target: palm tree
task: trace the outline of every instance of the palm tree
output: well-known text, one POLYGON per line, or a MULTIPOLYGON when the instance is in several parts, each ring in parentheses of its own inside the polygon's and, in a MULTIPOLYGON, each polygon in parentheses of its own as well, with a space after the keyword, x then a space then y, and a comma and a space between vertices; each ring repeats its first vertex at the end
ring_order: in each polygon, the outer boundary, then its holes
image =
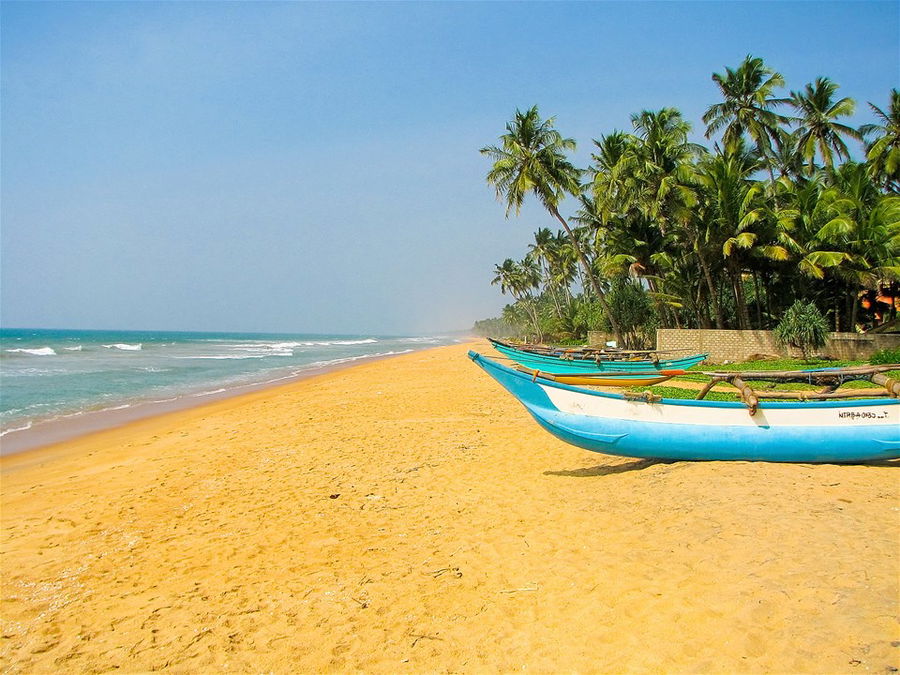
POLYGON ((852 115, 855 109, 855 102, 848 96, 834 102, 834 96, 839 86, 826 77, 818 77, 813 84, 807 84, 803 92, 791 92, 790 104, 798 111, 799 116, 793 120, 799 125, 798 147, 802 156, 807 162, 810 174, 814 169, 816 153, 820 154, 827 168, 833 168, 835 153, 839 159, 849 159, 849 151, 842 136, 862 141, 862 136, 858 130, 836 120, 852 115))
POLYGON ((570 288, 577 274, 579 268, 577 255, 567 235, 561 230, 557 232, 553 246, 554 254, 550 262, 550 272, 552 283, 555 287, 563 289, 568 303, 571 305, 572 295, 570 288))
POLYGON ((697 204, 693 176, 693 160, 706 150, 686 140, 690 127, 677 109, 665 108, 658 111, 644 111, 631 117, 634 134, 615 131, 594 141, 597 151, 593 155, 591 197, 581 196, 582 206, 576 219, 595 229, 597 262, 606 272, 606 276, 621 274, 626 270, 647 280, 664 326, 677 319, 672 310, 672 298, 657 288, 661 266, 667 265, 668 248, 674 243, 676 231, 688 220, 697 204))
POLYGON ((765 158, 770 177, 774 182, 774 175, 770 159, 773 155, 773 141, 778 147, 780 125, 788 122, 789 118, 773 112, 771 108, 788 102, 787 98, 773 98, 772 93, 778 87, 783 87, 785 83, 781 74, 765 66, 763 59, 747 55, 737 69, 726 68, 725 74, 713 73, 712 79, 718 87, 723 98, 722 102, 711 105, 703 116, 703 122, 707 124, 706 137, 710 138, 716 132, 724 128, 723 141, 724 146, 732 145, 746 133, 753 141, 761 157, 765 158))
POLYGON ((516 303, 504 305, 501 315, 502 320, 509 326, 515 330, 519 330, 525 333, 525 328, 531 320, 530 314, 526 311, 521 303, 516 303))
POLYGON ((493 285, 500 285, 501 293, 511 295, 516 299, 518 304, 524 308, 532 321, 538 340, 542 339, 542 335, 534 301, 531 295, 531 290, 539 285, 540 273, 535 263, 525 260, 519 263, 507 257, 501 265, 495 265, 495 276, 491 283, 493 285))
POLYGON ((551 275, 551 271, 556 252, 557 239, 549 228, 540 228, 534 235, 534 243, 529 245, 527 259, 531 259, 539 266, 546 290, 550 295, 559 318, 563 316, 562 308, 556 292, 556 286, 551 275))
POLYGON ((633 148, 641 142, 635 137, 620 131, 614 131, 593 141, 598 151, 592 154, 593 164, 589 170, 592 175, 591 186, 594 206, 591 210, 600 217, 600 224, 604 224, 615 213, 622 213, 635 208, 635 201, 633 173, 635 154, 633 148))
POLYGON ((738 141, 732 152, 707 158, 700 166, 699 180, 704 189, 705 219, 707 227, 712 227, 711 239, 714 246, 721 245, 721 253, 725 256, 741 329, 750 329, 749 313, 743 290, 742 274, 744 261, 738 256, 738 251, 749 249, 756 244, 757 237, 751 226, 760 218, 759 201, 762 191, 762 185, 748 179, 758 166, 754 156, 742 151, 742 142, 738 141))
POLYGON ((867 155, 870 173, 877 182, 891 192, 897 194, 900 190, 900 92, 896 89, 892 89, 887 113, 871 103, 867 104, 882 124, 867 124, 860 128, 860 132, 865 136, 872 134, 878 135, 867 147, 867 155))
POLYGON ((829 174, 831 186, 822 193, 821 199, 831 219, 817 231, 816 239, 840 261, 832 269, 836 288, 834 298, 836 330, 840 314, 840 301, 845 298, 848 302, 849 327, 855 325, 858 291, 865 288, 876 289, 884 282, 900 278, 900 198, 881 194, 865 165, 852 162, 847 162, 829 174))
POLYGON ((655 221, 664 235, 671 223, 690 218, 690 211, 698 203, 694 186, 694 160, 705 153, 704 147, 688 142, 687 137, 691 127, 678 110, 673 108, 664 108, 657 111, 645 110, 631 117, 632 123, 640 142, 632 146, 635 180, 638 185, 638 208, 649 218, 655 221))
POLYGON ((580 172, 566 157, 566 152, 574 150, 576 145, 574 140, 562 137, 554 128, 555 118, 541 120, 537 105, 524 112, 517 110, 513 120, 506 125, 507 132, 500 137, 501 146, 486 146, 479 151, 495 160, 486 178, 495 189, 498 199, 505 201, 507 218, 513 207, 518 215, 527 194, 532 193, 561 225, 569 237, 590 284, 609 319, 618 340, 622 340, 617 321, 611 313, 602 288, 568 223, 558 210, 559 204, 566 194, 575 195, 580 194, 580 172))
MULTIPOLYGON (((812 175, 808 180, 794 182, 784 177, 778 180, 776 186, 780 199, 780 205, 776 210, 778 232, 777 237, 779 244, 785 248, 803 276, 822 280, 825 275, 825 268, 839 264, 844 256, 824 255, 819 248, 818 234, 830 218, 822 196, 826 189, 821 172, 812 175)), ((800 289, 799 296, 804 295, 800 289)))
POLYGON ((793 280, 797 297, 816 297, 821 305, 832 308, 835 330, 839 330, 842 316, 855 319, 855 308, 850 304, 848 313, 841 310, 844 299, 855 302, 856 292, 861 286, 869 285, 875 277, 885 278, 890 276, 896 264, 897 246, 892 244, 891 229, 890 221, 896 219, 896 212, 889 208, 878 209, 880 196, 861 165, 849 163, 831 172, 817 172, 808 180, 796 183, 783 179, 778 180, 782 206, 778 210, 778 240, 788 252, 801 275, 793 280), (881 268, 877 274, 873 268, 881 268))
MULTIPOLYGON (((657 312, 665 328, 670 320, 669 308, 671 298, 658 288, 662 267, 666 266, 668 251, 675 241, 673 234, 665 235, 655 222, 632 205, 622 204, 623 208, 629 209, 627 213, 616 212, 609 202, 602 202, 602 206, 594 199, 584 195, 581 197, 582 207, 573 219, 594 229, 595 235, 596 264, 606 278, 628 276, 645 281, 652 297, 657 304, 657 312)), ((598 181, 602 179, 598 172, 598 181)))
MULTIPOLYGON (((803 174, 803 158, 799 149, 800 130, 796 130, 792 132, 784 129, 779 129, 779 138, 770 160, 770 170, 773 164, 778 170, 780 177, 787 177, 793 180, 801 178, 803 174)), ((774 173, 771 175, 771 183, 775 183, 774 173)), ((769 186, 774 189, 774 185, 769 186)))
POLYGON ((656 254, 654 259, 661 272, 659 283, 660 294, 671 309, 676 327, 682 328, 682 319, 695 319, 694 325, 703 328, 710 328, 709 305, 717 300, 715 294, 708 298, 707 287, 702 281, 703 273, 699 266, 699 258, 688 246, 684 246, 673 254, 666 253, 656 254))

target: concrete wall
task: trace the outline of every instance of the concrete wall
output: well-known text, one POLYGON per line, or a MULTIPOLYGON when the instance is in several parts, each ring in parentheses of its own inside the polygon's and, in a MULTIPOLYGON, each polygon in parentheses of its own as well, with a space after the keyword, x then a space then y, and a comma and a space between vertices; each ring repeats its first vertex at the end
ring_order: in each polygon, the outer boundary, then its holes
POLYGON ((607 341, 615 341, 616 339, 615 334, 601 331, 588 331, 587 338, 587 345, 594 347, 604 347, 607 341))
MULTIPOLYGON (((684 349, 699 353, 709 352, 711 362, 742 361, 755 354, 800 357, 801 351, 791 348, 783 348, 776 344, 773 332, 754 330, 672 329, 657 329, 657 350, 684 349)), ((883 349, 900 347, 900 334, 886 334, 830 333, 828 341, 820 353, 839 359, 867 359, 875 352, 883 349)))

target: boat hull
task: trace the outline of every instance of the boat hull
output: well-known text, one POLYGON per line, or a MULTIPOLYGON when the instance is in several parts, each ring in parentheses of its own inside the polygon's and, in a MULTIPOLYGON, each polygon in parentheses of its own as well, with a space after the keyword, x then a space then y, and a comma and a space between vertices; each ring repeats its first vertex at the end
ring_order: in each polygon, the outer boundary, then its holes
POLYGON ((470 351, 470 357, 518 399, 544 429, 567 443, 592 451, 613 455, 680 460, 730 460, 792 462, 858 462, 900 457, 900 401, 895 399, 801 402, 763 402, 753 417, 742 403, 665 399, 658 403, 629 400, 620 394, 592 391, 531 377, 470 351))
POLYGON ((592 372, 596 373, 609 372, 634 371, 643 372, 655 370, 670 370, 687 369, 702 362, 709 355, 700 354, 678 359, 671 359, 655 361, 643 360, 623 360, 565 359, 550 355, 537 354, 523 351, 495 342, 491 342, 495 349, 503 355, 521 365, 528 368, 559 373, 579 373, 592 372))

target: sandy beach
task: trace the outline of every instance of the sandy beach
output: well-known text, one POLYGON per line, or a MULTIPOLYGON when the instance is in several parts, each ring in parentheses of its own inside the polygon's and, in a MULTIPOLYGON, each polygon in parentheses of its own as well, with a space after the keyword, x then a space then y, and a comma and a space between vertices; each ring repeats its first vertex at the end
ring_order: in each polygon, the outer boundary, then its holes
POLYGON ((518 404, 466 358, 467 344, 402 355, 158 417, 2 459, 2 632, 0 666, 6 673, 140 671, 332 672, 894 672, 900 665, 900 462, 853 466, 707 462, 658 462, 593 454, 561 443, 538 428, 518 404))

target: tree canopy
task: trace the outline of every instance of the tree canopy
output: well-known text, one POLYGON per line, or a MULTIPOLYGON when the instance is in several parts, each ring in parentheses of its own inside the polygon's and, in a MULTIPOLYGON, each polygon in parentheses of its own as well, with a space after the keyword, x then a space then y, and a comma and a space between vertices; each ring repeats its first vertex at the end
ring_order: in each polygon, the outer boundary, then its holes
POLYGON ((486 177, 510 216, 532 194, 562 230, 539 227, 523 261, 508 259, 496 267, 495 283, 514 300, 504 311, 504 322, 538 338, 577 339, 590 329, 609 330, 628 346, 644 346, 653 339, 647 326, 773 329, 796 300, 816 309, 834 330, 864 330, 896 318, 900 280, 900 94, 892 89, 886 106, 867 103, 877 122, 855 128, 846 123, 857 102, 838 94, 839 85, 824 76, 788 94, 783 76, 750 54, 737 66, 711 75, 720 100, 709 105, 702 119, 711 148, 689 142, 691 123, 676 109, 643 110, 630 116, 631 132, 611 130, 597 137, 589 167, 577 168, 570 159, 576 143, 556 130, 554 117, 542 118, 536 106, 516 113, 496 145, 480 149, 493 162, 486 177), (565 198, 571 196, 574 212, 567 218, 561 212, 565 198))

